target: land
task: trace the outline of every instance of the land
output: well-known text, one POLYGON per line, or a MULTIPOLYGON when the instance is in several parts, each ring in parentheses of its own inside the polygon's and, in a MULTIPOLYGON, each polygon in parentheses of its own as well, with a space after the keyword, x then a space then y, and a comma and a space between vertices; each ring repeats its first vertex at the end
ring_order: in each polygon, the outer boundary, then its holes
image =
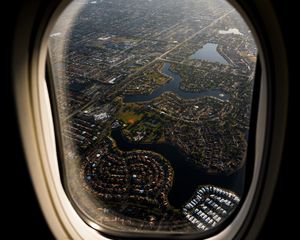
POLYGON ((144 70, 138 73, 126 86, 123 95, 127 95, 150 94, 159 86, 166 84, 167 82, 171 80, 171 78, 161 73, 161 69, 163 65, 162 61, 155 63, 144 70))
MULTIPOLYGON (((130 1, 104 1, 82 4, 81 16, 71 23, 72 30, 68 36, 67 31, 71 26, 60 20, 54 29, 49 42, 54 75, 58 108, 64 144, 65 167, 76 174, 68 174, 68 181, 73 193, 96 222, 123 231, 155 230, 180 232, 184 231, 193 232, 205 230, 202 226, 198 227, 193 223, 185 210, 172 207, 168 198, 176 175, 172 167, 172 159, 167 159, 156 151, 135 149, 129 151, 121 150, 112 135, 112 131, 119 130, 128 144, 168 144, 179 150, 185 157, 185 162, 206 173, 218 176, 234 174, 245 165, 246 157, 256 61, 256 46, 250 31, 234 10, 228 5, 215 0, 205 1, 200 0, 130 1), (193 98, 180 97, 176 90, 163 92, 159 95, 146 101, 131 102, 126 100, 129 96, 149 96, 174 79, 163 70, 165 64, 170 64, 170 71, 181 77, 179 90, 189 93, 206 93, 193 98), (202 47, 207 43, 218 44, 217 51, 227 62, 227 64, 189 58, 202 47), (218 33, 233 27, 238 29, 242 34, 224 34, 218 33), (94 199, 90 205, 79 199, 86 193, 94 199), (217 90, 220 94, 208 94, 217 90)), ((72 13, 72 6, 68 11, 72 13)))

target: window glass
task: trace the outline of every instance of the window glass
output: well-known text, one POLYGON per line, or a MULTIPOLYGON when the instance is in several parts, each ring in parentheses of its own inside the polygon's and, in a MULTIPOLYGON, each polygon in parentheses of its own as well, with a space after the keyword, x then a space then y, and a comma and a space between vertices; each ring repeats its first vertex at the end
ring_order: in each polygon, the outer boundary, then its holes
POLYGON ((204 232, 222 224, 236 209, 245 193, 245 178, 246 168, 252 159, 246 161, 249 127, 257 51, 250 29, 236 10, 224 0, 98 0, 92 1, 76 0, 71 3, 60 16, 49 38, 49 51, 63 145, 62 176, 65 189, 76 210, 103 228, 120 232, 195 233, 204 232))

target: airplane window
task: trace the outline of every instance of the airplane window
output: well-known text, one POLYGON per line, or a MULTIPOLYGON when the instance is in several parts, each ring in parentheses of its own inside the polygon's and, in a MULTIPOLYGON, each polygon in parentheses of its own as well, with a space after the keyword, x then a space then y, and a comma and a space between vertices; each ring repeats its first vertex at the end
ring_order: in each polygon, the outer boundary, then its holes
POLYGON ((236 9, 224 0, 75 0, 69 4, 57 21, 49 37, 49 56, 55 98, 53 102, 58 114, 59 123, 57 134, 61 141, 61 175, 65 190, 76 211, 86 220, 106 233, 152 234, 190 234, 205 233, 223 226, 238 209, 247 191, 247 182, 251 176, 245 172, 253 166, 255 160, 247 158, 252 102, 257 59, 257 47, 249 27, 236 9))

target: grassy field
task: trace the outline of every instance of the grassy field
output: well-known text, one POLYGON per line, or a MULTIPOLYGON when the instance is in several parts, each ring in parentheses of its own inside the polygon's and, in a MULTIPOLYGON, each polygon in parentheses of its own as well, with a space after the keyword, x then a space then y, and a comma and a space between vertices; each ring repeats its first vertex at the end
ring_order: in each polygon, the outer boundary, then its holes
POLYGON ((131 111, 124 111, 126 112, 121 112, 118 117, 121 120, 125 123, 128 124, 133 124, 142 119, 144 115, 142 114, 136 114, 135 112, 131 111))
POLYGON ((145 72, 145 74, 146 78, 150 79, 153 83, 154 82, 159 85, 163 85, 167 83, 167 82, 171 79, 154 70, 152 70, 150 71, 145 72))

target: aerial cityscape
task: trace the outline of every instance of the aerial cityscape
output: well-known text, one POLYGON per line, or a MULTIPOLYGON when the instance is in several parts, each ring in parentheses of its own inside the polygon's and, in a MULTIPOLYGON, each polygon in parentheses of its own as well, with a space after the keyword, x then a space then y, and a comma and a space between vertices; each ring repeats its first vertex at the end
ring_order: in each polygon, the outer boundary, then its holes
POLYGON ((248 26, 235 9, 224 0, 99 0, 93 1, 77 0, 72 2, 62 14, 49 36, 49 49, 64 150, 63 166, 66 190, 79 211, 104 229, 116 231, 147 232, 201 233, 222 224, 235 210, 245 192, 245 179, 247 147, 257 50, 253 36, 248 26))

